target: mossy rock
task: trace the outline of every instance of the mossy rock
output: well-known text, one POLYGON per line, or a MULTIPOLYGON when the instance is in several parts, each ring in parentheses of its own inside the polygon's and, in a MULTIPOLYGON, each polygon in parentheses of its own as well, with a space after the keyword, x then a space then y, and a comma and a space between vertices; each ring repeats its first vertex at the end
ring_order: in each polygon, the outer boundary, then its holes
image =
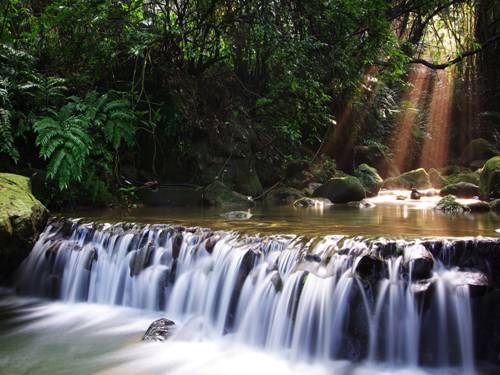
POLYGON ((466 182, 458 182, 460 183, 451 184, 444 187, 440 192, 441 196, 453 195, 460 198, 472 198, 480 195, 479 186, 466 182))
POLYGON ((433 187, 436 188, 441 188, 447 184, 445 179, 437 169, 433 168, 430 168, 428 172, 430 181, 433 187))
POLYGON ((423 189, 432 188, 429 175, 423 168, 419 168, 411 171, 406 172, 396 177, 386 179, 383 184, 383 187, 387 189, 413 189, 411 188, 423 189))
POLYGON ((265 203, 271 205, 288 205, 292 204, 299 199, 304 198, 304 193, 301 191, 292 187, 282 186, 273 189, 267 193, 265 199, 265 203))
POLYGON ((393 161, 387 153, 380 147, 376 145, 370 145, 366 146, 362 145, 359 145, 354 148, 354 154, 353 158, 354 166, 356 167, 362 164, 367 164, 376 167, 379 174, 384 178, 389 177, 394 177, 399 175, 400 173, 393 161))
POLYGON ((455 214, 461 214, 469 211, 469 208, 463 205, 456 201, 456 197, 452 195, 447 195, 440 200, 435 207, 435 209, 442 211, 446 213, 455 214))
POLYGON ((29 252, 38 233, 44 228, 48 215, 48 211, 41 202, 36 199, 31 192, 31 190, 29 178, 9 173, 0 173, 0 279, 4 278, 15 269, 22 260, 29 252))
POLYGON ((208 205, 226 207, 250 207, 253 203, 249 197, 239 193, 233 191, 226 185, 219 181, 216 181, 211 184, 205 187, 204 192, 204 200, 208 205))
POLYGON ((488 200, 496 199, 500 198, 500 156, 496 156, 496 157, 489 159, 484 165, 481 171, 480 176, 480 189, 482 198, 488 200))
POLYGON ((470 141, 461 154, 460 161, 463 165, 470 166, 474 164, 474 162, 480 161, 484 161, 496 156, 499 156, 500 154, 499 150, 492 144, 484 138, 477 138, 470 141))
POLYGON ((316 189, 313 194, 313 197, 320 197, 329 199, 332 203, 345 203, 353 201, 360 201, 366 197, 365 189, 358 178, 351 176, 345 177, 336 177, 331 179, 327 182, 316 189))
POLYGON ((446 181, 445 186, 448 185, 463 182, 471 183, 479 186, 479 179, 480 181, 479 173, 468 168, 461 167, 457 166, 452 166, 447 168, 443 170, 443 175, 446 181))
POLYGON ((491 210, 495 212, 500 212, 500 199, 496 199, 490 202, 489 203, 491 210))
POLYGON ((383 183, 383 180, 378 173, 376 169, 366 164, 361 164, 354 172, 355 176, 359 179, 365 190, 368 197, 375 196, 377 195, 381 188, 383 183))

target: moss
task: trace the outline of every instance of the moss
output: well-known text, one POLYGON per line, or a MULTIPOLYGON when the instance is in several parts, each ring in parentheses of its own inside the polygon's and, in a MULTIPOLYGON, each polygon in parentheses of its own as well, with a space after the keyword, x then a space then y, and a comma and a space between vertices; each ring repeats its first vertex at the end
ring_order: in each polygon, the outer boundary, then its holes
POLYGON ((469 211, 469 209, 465 206, 456 201, 456 197, 452 195, 448 195, 444 197, 437 203, 435 209, 448 213, 453 214, 460 214, 469 211))
POLYGON ((383 180, 378 173, 376 169, 366 164, 361 164, 355 171, 355 175, 360 181, 366 191, 368 196, 373 196, 377 195, 379 191, 382 186, 383 180))
POLYGON ((22 176, 6 173, 0 173, 0 276, 13 271, 18 264, 29 251, 32 245, 32 241, 45 224, 48 214, 47 209, 31 194, 29 178, 22 176))
POLYGON ((365 189, 358 178, 351 176, 347 176, 345 177, 338 177, 330 179, 330 180, 316 189, 313 194, 313 197, 321 197, 329 199, 332 203, 345 203, 353 201, 360 201, 366 197, 365 189))
POLYGON ((475 197, 479 195, 479 187, 475 184, 464 182, 458 182, 460 183, 451 184, 444 187, 440 192, 441 196, 453 195, 462 198, 470 198, 475 197))
POLYGON ((500 156, 498 156, 488 160, 484 165, 481 171, 480 176, 480 189, 482 197, 487 200, 496 199, 500 198, 500 156))
POLYGON ((428 172, 430 181, 433 187, 436 188, 440 188, 446 185, 447 183, 443 176, 441 174, 437 169, 433 168, 430 168, 428 172))
POLYGON ((206 187, 204 193, 204 200, 210 205, 228 207, 249 207, 252 203, 247 196, 233 191, 226 185, 219 181, 216 181, 206 187))
POLYGON ((500 154, 498 150, 489 142, 483 138, 478 138, 471 141, 464 149, 461 156, 461 162, 465 165, 469 165, 476 161, 482 161, 487 160, 500 154))
POLYGON ((425 189, 432 187, 428 173, 423 168, 419 168, 402 174, 397 177, 389 178, 384 181, 383 187, 389 189, 412 189, 410 188, 425 189))

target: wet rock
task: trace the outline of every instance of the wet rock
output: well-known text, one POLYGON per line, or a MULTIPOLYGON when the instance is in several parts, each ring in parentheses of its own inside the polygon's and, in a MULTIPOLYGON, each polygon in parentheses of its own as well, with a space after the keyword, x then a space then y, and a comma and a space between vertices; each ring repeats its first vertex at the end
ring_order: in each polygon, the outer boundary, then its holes
MULTIPOLYGON (((375 204, 367 200, 361 200, 363 201, 359 202, 358 206, 360 209, 364 209, 375 208, 376 206, 375 204)), ((356 203, 358 203, 357 201, 356 203)))
POLYGON ((353 173, 359 180, 365 189, 367 197, 371 197, 376 196, 380 190, 382 186, 383 180, 380 176, 375 168, 371 167, 367 164, 360 164, 353 173))
POLYGON ((468 286, 471 297, 479 297, 483 295, 490 290, 492 286, 488 277, 486 274, 476 270, 472 270, 470 271, 460 271, 456 273, 451 281, 453 285, 460 286, 468 286))
POLYGON ((271 282, 273 285, 276 293, 281 291, 283 287, 283 283, 281 278, 278 272, 277 271, 273 271, 273 275, 271 278, 271 282))
POLYGON ((321 263, 322 260, 320 255, 316 254, 308 254, 303 258, 307 261, 321 263))
POLYGON ((165 318, 161 318, 153 322, 149 327, 143 337, 141 341, 152 342, 161 342, 166 340, 171 337, 174 332, 175 328, 175 323, 172 321, 165 318))
POLYGON ((246 220, 250 219, 253 215, 251 214, 250 209, 246 211, 232 211, 220 214, 220 216, 230 220, 246 220))
POLYGON ((176 233, 172 238, 172 255, 173 259, 177 259, 179 256, 183 241, 183 237, 184 238, 182 233, 176 233))
POLYGON ((365 198, 366 196, 365 190, 361 184, 358 178, 350 176, 346 177, 339 177, 333 178, 315 190, 313 194, 314 197, 321 197, 329 199, 332 203, 347 203, 353 201, 359 201, 365 198))
POLYGON ((279 186, 267 192, 265 199, 265 203, 271 205, 289 205, 298 200, 304 197, 304 193, 301 191, 291 187, 279 186))
POLYGON ((88 245, 83 249, 85 250, 84 254, 84 258, 83 265, 84 267, 87 271, 91 271, 93 263, 98 260, 98 255, 97 250, 94 246, 90 245, 88 245))
POLYGON ((415 170, 409 171, 402 174, 397 177, 394 177, 386 179, 383 184, 383 188, 390 189, 406 189, 408 190, 413 188, 420 189, 427 189, 432 187, 428 173, 422 168, 420 168, 415 170))
POLYGON ((308 208, 321 207, 330 206, 332 205, 331 201, 325 198, 310 198, 304 197, 297 200, 293 203, 293 206, 297 208, 308 208))
POLYGON ((251 197, 241 194, 231 190, 228 186, 219 181, 216 181, 205 187, 204 194, 204 200, 208 205, 226 207, 248 207, 254 205, 251 197))
POLYGON ((410 199, 415 200, 420 200, 422 196, 422 194, 414 188, 412 188, 410 195, 410 199))
POLYGON ((407 199, 407 197, 402 195, 397 195, 396 197, 396 201, 397 200, 403 201, 407 199))
POLYGON ((480 192, 479 186, 471 183, 465 182, 458 182, 460 183, 451 184, 446 186, 440 191, 440 195, 443 196, 449 195, 453 195, 460 198, 471 198, 479 196, 480 192))
POLYGON ((384 262, 376 257, 368 255, 364 255, 360 260, 356 268, 356 272, 363 278, 368 279, 374 281, 380 279, 381 274, 384 269, 384 262))
POLYGON ((33 243, 37 236, 44 227, 48 218, 48 210, 32 195, 29 178, 23 176, 7 173, 0 173, 0 281, 14 271, 20 263, 28 254, 32 247, 33 243))
POLYGON ((468 211, 473 212, 479 213, 482 212, 489 212, 490 210, 490 206, 487 202, 481 201, 477 201, 479 202, 470 203, 466 205, 468 211))
POLYGON ((480 190, 482 198, 487 200, 491 200, 500 198, 500 156, 496 156, 496 157, 489 159, 484 165, 481 171, 480 176, 480 190))
POLYGON ((205 247, 206 251, 210 254, 212 254, 214 248, 216 243, 218 242, 218 238, 214 236, 212 236, 208 238, 205 243, 205 247))
POLYGON ((452 195, 447 195, 440 200, 435 207, 435 209, 442 211, 446 213, 455 214, 461 214, 467 212, 468 212, 469 209, 465 206, 456 201, 456 197, 452 195))
POLYGON ((145 246, 135 251, 131 258, 129 263, 130 275, 132 277, 137 276, 142 270, 150 265, 151 261, 151 257, 154 250, 154 245, 150 242, 145 246))
POLYGON ((404 258, 403 258, 405 270, 410 274, 412 280, 419 280, 428 278, 431 276, 434 263, 432 255, 423 245, 419 244, 415 244, 404 249, 404 258))

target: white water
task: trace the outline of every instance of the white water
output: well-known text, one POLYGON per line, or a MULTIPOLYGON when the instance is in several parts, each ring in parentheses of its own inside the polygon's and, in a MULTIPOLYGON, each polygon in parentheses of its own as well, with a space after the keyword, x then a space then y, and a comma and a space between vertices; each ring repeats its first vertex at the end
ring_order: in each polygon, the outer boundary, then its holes
POLYGON ((136 344, 117 355, 121 364, 110 373, 162 373, 177 374, 270 373, 302 373, 326 372, 332 374, 394 373, 394 369, 413 374, 419 371, 416 367, 426 363, 448 372, 453 365, 461 375, 474 373, 472 320, 467 286, 453 284, 455 270, 446 267, 437 259, 430 280, 436 287, 430 309, 419 302, 411 285, 409 271, 402 266, 406 257, 423 247, 418 244, 399 241, 397 245, 404 255, 380 256, 385 241, 368 241, 329 236, 311 243, 294 236, 247 237, 228 232, 213 232, 203 229, 181 230, 166 226, 127 227, 106 225, 97 230, 90 225, 75 225, 63 236, 56 224, 48 226, 21 269, 18 285, 20 292, 64 300, 128 306, 162 313, 181 327, 181 338, 161 345, 136 344), (375 279, 368 279, 358 273, 358 265, 364 255, 376 258, 383 268, 375 279), (440 342, 437 348, 426 348, 421 338, 440 340, 449 336, 457 339, 440 342), (366 359, 370 365, 352 365, 366 359))

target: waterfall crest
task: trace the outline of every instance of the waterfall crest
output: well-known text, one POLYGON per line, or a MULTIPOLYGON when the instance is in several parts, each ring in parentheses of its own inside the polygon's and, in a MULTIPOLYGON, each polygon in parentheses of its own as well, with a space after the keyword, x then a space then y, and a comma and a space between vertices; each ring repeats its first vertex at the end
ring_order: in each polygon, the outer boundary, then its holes
POLYGON ((232 339, 281 353, 293 360, 310 362, 335 359, 366 360, 394 365, 460 366, 462 373, 473 373, 474 365, 471 295, 485 291, 489 282, 484 274, 459 267, 457 247, 452 241, 364 239, 332 236, 311 240, 296 236, 248 236, 230 232, 162 225, 96 224, 62 220, 49 223, 20 269, 16 287, 21 293, 65 300, 121 305, 144 309, 165 311, 166 316, 180 323, 196 320, 200 322, 204 335, 215 337, 226 335, 232 339))

